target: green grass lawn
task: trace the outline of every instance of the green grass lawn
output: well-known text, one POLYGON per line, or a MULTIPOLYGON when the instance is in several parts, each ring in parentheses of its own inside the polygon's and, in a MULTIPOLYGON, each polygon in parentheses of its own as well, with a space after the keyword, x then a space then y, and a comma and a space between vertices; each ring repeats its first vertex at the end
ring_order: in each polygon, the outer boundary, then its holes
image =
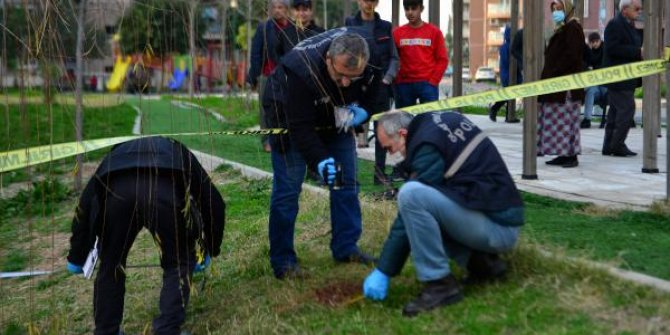
MULTIPOLYGON (((409 319, 401 316, 400 309, 421 290, 410 261, 401 274, 392 280, 388 299, 383 302, 372 302, 360 299, 361 284, 370 269, 358 264, 337 265, 331 258, 328 246, 330 234, 327 199, 306 192, 301 199, 301 212, 297 220, 296 247, 301 263, 311 276, 303 281, 277 281, 272 275, 268 260, 267 211, 271 180, 248 180, 227 167, 211 174, 227 202, 227 222, 221 257, 215 259, 209 273, 195 275, 185 328, 196 334, 323 334, 419 334, 635 334, 662 333, 670 327, 670 295, 613 278, 601 271, 590 269, 576 263, 552 260, 539 255, 532 235, 524 234, 519 248, 507 256, 511 264, 508 280, 499 283, 465 288, 466 299, 462 303, 409 319)), ((11 257, 32 259, 39 255, 56 254, 57 260, 34 261, 39 264, 53 264, 53 269, 62 271, 53 275, 27 280, 7 280, 0 286, 1 332, 8 334, 24 334, 26 327, 45 333, 90 333, 92 329, 92 281, 62 273, 66 245, 61 241, 64 234, 60 228, 44 231, 34 227, 32 232, 22 231, 21 236, 34 236, 37 241, 51 236, 56 242, 13 241, 12 245, 23 244, 23 254, 11 257)), ((138 334, 150 328, 151 319, 156 316, 161 277, 160 268, 132 266, 158 264, 158 254, 150 236, 144 230, 130 252, 123 328, 127 333, 138 334)), ((395 211, 394 202, 373 202, 364 196, 362 201, 365 229, 360 243, 363 249, 378 254, 395 211)), ((63 212, 58 210, 52 214, 29 217, 35 226, 42 226, 44 221, 64 221, 63 212)), ((71 209, 75 198, 60 202, 58 207, 71 209)), ((27 218, 17 216, 8 221, 17 226, 27 218)))
MULTIPOLYGON (((54 104, 50 106, 38 104, 31 104, 19 105, 11 104, 7 106, 0 104, 0 115, 2 120, 0 130, 0 151, 7 151, 29 147, 75 141, 75 106, 54 104)), ((122 104, 116 106, 106 107, 88 107, 84 109, 84 122, 83 133, 85 139, 91 139, 127 135, 131 134, 136 114, 130 105, 122 104)), ((69 158, 34 167, 34 171, 38 173, 57 174, 72 171, 74 158, 69 158)), ((29 179, 26 170, 18 170, 0 174, 2 185, 29 179)), ((89 153, 84 156, 87 161, 97 160, 105 154, 108 150, 102 150, 89 153)))

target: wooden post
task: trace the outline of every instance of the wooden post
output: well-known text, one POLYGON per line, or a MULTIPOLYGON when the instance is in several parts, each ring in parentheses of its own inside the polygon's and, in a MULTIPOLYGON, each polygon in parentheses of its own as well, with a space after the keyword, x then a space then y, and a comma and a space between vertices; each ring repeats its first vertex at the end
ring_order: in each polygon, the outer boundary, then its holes
POLYGON ((400 1, 403 1, 401 0, 391 0, 392 2, 392 25, 395 27, 399 26, 400 8, 400 1))
POLYGON ((439 29, 440 25, 440 0, 430 0, 429 3, 430 8, 429 15, 429 22, 438 27, 439 29))
POLYGON ((583 0, 576 0, 573 2, 574 8, 574 16, 579 20, 580 24, 584 25, 584 14, 585 10, 584 9, 585 1, 583 0))
POLYGON ((188 11, 189 47, 189 51, 191 59, 191 70, 189 74, 188 87, 188 91, 190 100, 193 100, 195 78, 196 74, 196 63, 195 40, 195 13, 197 5, 197 1, 191 1, 188 6, 188 11))
MULTIPOLYGON (((523 43, 524 79, 527 83, 539 80, 543 63, 543 25, 544 13, 543 13, 545 2, 534 0, 524 0, 524 24, 523 43)), ((523 125, 524 132, 523 143, 523 164, 522 179, 537 179, 537 126, 538 108, 537 97, 524 98, 524 109, 525 115, 523 125)))
MULTIPOLYGON (((509 85, 511 86, 516 85, 519 78, 517 78, 517 63, 516 59, 512 56, 511 49, 511 42, 515 36, 518 30, 519 6, 519 0, 511 0, 511 13, 510 34, 511 38, 508 58, 509 60, 509 85)), ((516 99, 510 99, 507 104, 507 108, 506 121, 511 121, 516 119, 516 99)))
MULTIPOLYGON (((643 78, 643 90, 644 92, 642 118, 643 118, 643 162, 642 172, 647 173, 658 173, 657 159, 658 143, 657 135, 660 122, 660 87, 661 79, 660 75, 647 76, 643 78)), ((661 5, 661 0, 647 0, 643 3, 644 8, 643 12, 645 16, 644 41, 659 41, 660 39, 662 10, 661 5)), ((660 57, 660 44, 652 42, 644 43, 643 54, 643 59, 655 59, 660 57)))
POLYGON ((462 87, 463 47, 463 0, 453 0, 452 6, 453 16, 453 58, 452 62, 453 66, 452 83, 452 97, 462 96, 462 87))

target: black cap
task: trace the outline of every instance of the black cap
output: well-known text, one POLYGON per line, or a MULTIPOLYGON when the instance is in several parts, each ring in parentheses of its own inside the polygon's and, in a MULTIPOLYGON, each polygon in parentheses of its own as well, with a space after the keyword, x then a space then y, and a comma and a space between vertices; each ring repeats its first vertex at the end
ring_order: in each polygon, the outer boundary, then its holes
POLYGON ((595 32, 593 32, 588 35, 588 41, 591 42, 597 41, 601 40, 599 33, 595 32))
POLYGON ((310 0, 292 0, 292 7, 295 8, 296 8, 301 5, 311 8, 312 6, 312 1, 310 0))

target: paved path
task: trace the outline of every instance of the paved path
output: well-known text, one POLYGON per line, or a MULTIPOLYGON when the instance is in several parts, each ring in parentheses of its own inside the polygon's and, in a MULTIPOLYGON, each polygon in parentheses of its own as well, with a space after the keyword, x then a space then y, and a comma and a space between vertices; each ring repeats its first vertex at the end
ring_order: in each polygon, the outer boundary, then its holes
MULTIPOLYGON (((607 207, 618 208, 645 209, 654 201, 665 198, 667 173, 666 164, 666 145, 665 130, 662 138, 658 138, 658 167, 661 173, 655 174, 642 173, 642 128, 631 129, 627 143, 631 150, 638 152, 638 156, 631 158, 621 158, 601 155, 603 129, 594 128, 582 130, 582 154, 579 158, 579 167, 567 169, 566 168, 549 166, 543 163, 553 157, 537 157, 537 170, 538 180, 522 180, 522 124, 509 124, 502 122, 492 122, 485 116, 469 115, 467 116, 489 135, 498 148, 519 188, 525 191, 570 200, 590 202, 607 207)), ((372 144, 370 148, 358 149, 359 157, 374 161, 374 149, 372 144)), ((389 164, 397 163, 398 157, 389 156, 389 164)))

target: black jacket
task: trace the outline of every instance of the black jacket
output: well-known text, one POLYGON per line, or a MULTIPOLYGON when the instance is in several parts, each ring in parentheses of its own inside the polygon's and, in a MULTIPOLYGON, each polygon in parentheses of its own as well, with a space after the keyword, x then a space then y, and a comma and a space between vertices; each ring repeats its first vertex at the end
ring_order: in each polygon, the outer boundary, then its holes
POLYGON ((290 51, 293 47, 303 40, 321 33, 325 32, 325 29, 316 25, 312 20, 309 25, 302 29, 297 28, 293 22, 285 29, 281 33, 276 42, 277 42, 275 52, 280 62, 282 60, 284 55, 290 51))
POLYGON ((219 255, 225 223, 225 204, 221 196, 196 158, 187 148, 177 141, 161 137, 147 137, 116 145, 100 164, 94 175, 86 186, 82 194, 73 219, 72 226, 71 248, 67 259, 74 264, 83 264, 95 240, 95 236, 100 229, 97 225, 104 201, 106 190, 104 185, 108 175, 117 172, 140 168, 145 168, 178 171, 176 182, 184 184, 183 190, 188 190, 200 212, 203 224, 204 246, 212 257, 219 255))
POLYGON ((592 49, 587 47, 587 52, 586 63, 587 67, 591 67, 593 70, 602 68, 603 59, 604 51, 604 45, 603 47, 602 43, 600 47, 596 49, 592 49))
MULTIPOLYGON (((366 93, 376 89, 375 70, 368 64, 361 77, 346 88, 337 87, 329 74, 326 63, 326 54, 333 39, 348 32, 356 33, 369 41, 369 37, 364 30, 354 27, 340 27, 312 37, 301 42, 285 55, 281 63, 269 77, 262 101, 270 127, 288 128, 290 143, 283 136, 279 144, 275 142, 277 138, 273 136, 273 145, 284 148, 289 145, 295 145, 306 161, 309 167, 315 170, 318 163, 329 156, 325 143, 336 134, 334 112, 336 107, 343 107, 355 102, 365 105, 372 95, 366 93)), ((373 50, 369 51, 373 57, 373 50)))
MULTIPOLYGON (((603 66, 606 67, 621 65, 642 60, 641 50, 643 41, 641 32, 633 27, 629 21, 620 13, 607 24, 604 34, 604 45, 603 66)), ((610 89, 617 90, 632 90, 642 85, 642 80, 637 78, 605 85, 610 89)))
POLYGON ((262 73, 264 65, 270 60, 278 64, 279 58, 276 52, 276 46, 278 38, 277 34, 277 30, 280 29, 274 19, 271 18, 258 24, 256 31, 252 39, 249 71, 246 79, 249 84, 254 85, 258 84, 258 78, 262 73))

